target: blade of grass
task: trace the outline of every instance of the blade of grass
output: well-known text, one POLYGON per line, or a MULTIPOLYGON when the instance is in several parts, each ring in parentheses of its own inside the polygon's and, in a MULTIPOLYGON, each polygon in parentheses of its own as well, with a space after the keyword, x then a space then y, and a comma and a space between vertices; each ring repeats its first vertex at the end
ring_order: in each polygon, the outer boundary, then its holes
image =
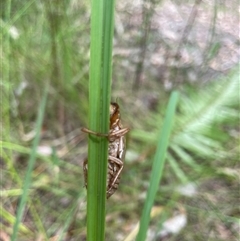
MULTIPOLYGON (((6 220, 4 221, 10 224, 13 224, 16 220, 15 216, 14 216, 5 209, 6 208, 1 207, 1 210, 0 215, 1 219, 6 220)), ((20 224, 19 227, 19 231, 25 234, 27 234, 31 236, 33 236, 34 235, 32 231, 26 226, 24 224, 20 224)), ((3 226, 6 224, 1 224, 1 228, 5 227, 3 226)), ((1 229, 3 230, 5 229, 1 229)))
POLYGON ((153 205, 156 194, 159 187, 159 183, 162 176, 163 169, 166 155, 166 153, 173 124, 175 112, 176 107, 178 98, 178 93, 174 91, 171 95, 169 103, 167 109, 161 133, 159 138, 156 152, 153 163, 152 170, 150 178, 150 185, 148 189, 147 195, 142 214, 140 222, 140 226, 139 230, 136 241, 145 241, 148 227, 150 219, 150 212, 153 205))
POLYGON ((27 170, 25 178, 23 185, 23 191, 18 208, 17 213, 16 220, 14 224, 13 231, 11 238, 11 241, 13 241, 17 240, 18 231, 19 229, 19 225, 21 221, 26 203, 27 201, 28 191, 31 184, 31 175, 36 158, 37 154, 37 148, 39 143, 40 137, 40 132, 43 120, 47 98, 47 86, 46 86, 40 106, 37 119, 36 128, 36 135, 34 139, 33 144, 32 150, 29 158, 27 170))
MULTIPOLYGON (((100 133, 108 133, 109 129, 109 109, 110 99, 111 81, 112 49, 113 28, 114 24, 114 1, 100 0, 93 0, 92 3, 91 30, 90 64, 89 100, 89 128, 93 131, 100 133)), ((107 138, 89 135, 88 162, 88 173, 87 206, 87 241, 105 241, 105 214, 106 192, 106 188, 108 144, 107 138)))
MULTIPOLYGON (((1 42, 3 47, 1 48, 1 52, 4 56, 5 55, 4 61, 1 61, 1 74, 0 85, 1 90, 0 99, 1 103, 0 132, 1 139, 5 139, 6 141, 10 141, 11 126, 10 125, 10 118, 11 102, 10 98, 12 91, 12 86, 10 78, 11 54, 11 50, 10 35, 9 30, 4 32, 3 27, 4 26, 1 26, 3 36, 3 40, 1 42)), ((12 6, 11 0, 6 1, 6 20, 9 21, 11 16, 11 4, 12 6)), ((12 150, 7 150, 9 151, 5 151, 6 159, 11 160, 12 160, 12 150)), ((15 175, 14 169, 12 166, 12 162, 10 162, 9 168, 15 175)), ((0 148, 0 155, 3 156, 3 149, 1 145, 0 148)), ((2 25, 2 21, 1 20, 1 25, 2 25)))
MULTIPOLYGON (((20 16, 23 16, 30 7, 36 0, 31 0, 33 1, 27 1, 26 4, 24 4, 22 8, 13 16, 12 17, 12 18, 8 20, 6 27, 8 27, 12 25, 22 17, 20 16)), ((13 1, 9 0, 8 2, 11 8, 11 2, 13 1)))
MULTIPOLYGON (((3 149, 4 152, 4 149, 11 150, 11 151, 13 150, 19 153, 28 154, 32 153, 31 152, 31 149, 24 146, 19 145, 11 142, 6 142, 0 141, 0 145, 3 149)), ((59 166, 65 166, 67 168, 75 168, 75 165, 64 161, 58 158, 59 166)), ((52 163, 52 161, 51 157, 45 156, 42 154, 38 152, 36 153, 37 157, 42 159, 44 161, 48 163, 52 163)), ((8 165, 8 162, 12 162, 10 160, 6 160, 8 161, 7 163, 8 165)), ((15 179, 18 180, 20 179, 15 179)), ((17 182, 20 183, 22 182, 17 182)), ((11 169, 10 171, 12 171, 11 169)))
POLYGON ((76 200, 70 210, 69 210, 67 215, 65 215, 65 221, 63 226, 59 234, 58 235, 58 239, 57 237, 56 241, 60 241, 64 240, 64 236, 65 236, 67 231, 69 228, 69 227, 73 221, 76 217, 75 216, 79 203, 79 202, 82 197, 81 198, 81 193, 79 193, 77 198, 76 199, 76 200))
MULTIPOLYGON (((138 232, 139 228, 139 223, 137 223, 137 224, 133 230, 131 232, 123 241, 133 241, 135 238, 138 232)), ((156 206, 152 208, 151 211, 151 218, 154 218, 158 216, 162 213, 163 213, 164 207, 160 206, 156 206)))

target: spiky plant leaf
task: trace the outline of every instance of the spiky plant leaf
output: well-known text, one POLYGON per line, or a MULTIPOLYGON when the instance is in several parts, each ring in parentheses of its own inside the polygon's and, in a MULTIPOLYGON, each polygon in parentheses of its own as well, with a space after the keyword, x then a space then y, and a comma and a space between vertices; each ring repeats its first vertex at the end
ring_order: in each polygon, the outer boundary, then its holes
MULTIPOLYGON (((188 96, 186 95, 182 97, 179 105, 181 114, 177 117, 175 133, 172 137, 170 149, 173 153, 170 164, 174 162, 180 161, 192 167, 195 172, 201 170, 200 166, 193 160, 203 158, 210 161, 219 157, 222 157, 228 153, 223 144, 223 135, 227 141, 229 134, 224 130, 223 126, 227 124, 236 123, 238 116, 236 109, 235 109, 238 104, 239 96, 239 70, 235 69, 229 76, 224 79, 216 81, 207 85, 198 91, 193 92, 188 96)), ((179 178, 179 171, 176 170, 175 166, 171 165, 175 173, 179 178)), ((183 182, 182 174, 181 179, 183 182)))
MULTIPOLYGON (((229 134, 224 126, 236 125, 239 118, 239 112, 235 109, 239 104, 239 89, 240 85, 239 76, 239 69, 236 68, 226 77, 201 86, 199 89, 193 88, 186 90, 186 94, 181 93, 178 108, 179 111, 177 115, 174 130, 171 138, 168 158, 169 164, 178 178, 182 181, 186 181, 185 175, 181 169, 184 166, 188 166, 195 172, 201 172, 202 168, 198 161, 202 159, 209 161, 228 155, 228 151, 225 148, 224 144, 229 138, 229 134)), ((134 130, 130 133, 133 138, 144 142, 154 146, 157 138, 156 133, 142 130, 134 130)), ((157 128, 153 125, 156 123, 152 121, 152 128, 157 128)))

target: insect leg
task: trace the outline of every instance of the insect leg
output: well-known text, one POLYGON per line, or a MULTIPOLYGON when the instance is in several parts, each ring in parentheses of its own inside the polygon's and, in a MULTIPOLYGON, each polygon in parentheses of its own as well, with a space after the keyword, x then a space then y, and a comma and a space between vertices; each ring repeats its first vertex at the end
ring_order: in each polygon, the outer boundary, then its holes
POLYGON ((128 128, 124 128, 119 130, 111 132, 110 132, 108 136, 110 137, 108 138, 115 137, 122 137, 123 136, 131 130, 128 128))
POLYGON ((120 167, 117 173, 114 178, 114 179, 111 183, 110 187, 107 191, 107 194, 110 194, 111 190, 113 189, 115 184, 119 177, 122 171, 123 167, 123 162, 119 159, 115 157, 111 156, 109 156, 109 160, 113 162, 114 162, 120 166, 120 167))
POLYGON ((82 131, 86 133, 92 134, 98 136, 107 137, 110 135, 108 134, 100 133, 92 131, 86 128, 81 128, 82 131))

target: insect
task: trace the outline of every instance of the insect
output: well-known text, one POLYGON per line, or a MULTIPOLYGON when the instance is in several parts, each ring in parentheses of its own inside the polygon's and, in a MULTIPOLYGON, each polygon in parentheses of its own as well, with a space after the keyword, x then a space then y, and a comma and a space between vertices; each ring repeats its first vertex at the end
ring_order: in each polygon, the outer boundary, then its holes
MULTIPOLYGON (((107 137, 109 142, 108 147, 108 162, 107 183, 107 198, 114 194, 118 187, 120 180, 120 176, 123 169, 125 153, 125 135, 129 132, 129 128, 123 128, 121 124, 120 115, 120 109, 117 103, 112 102, 110 105, 110 126, 109 133, 107 134, 98 133, 90 130, 86 128, 82 128, 82 131, 87 133, 92 134, 99 136, 103 136, 107 137)), ((87 181, 88 161, 87 158, 84 162, 83 166, 85 185, 87 188, 87 181)))

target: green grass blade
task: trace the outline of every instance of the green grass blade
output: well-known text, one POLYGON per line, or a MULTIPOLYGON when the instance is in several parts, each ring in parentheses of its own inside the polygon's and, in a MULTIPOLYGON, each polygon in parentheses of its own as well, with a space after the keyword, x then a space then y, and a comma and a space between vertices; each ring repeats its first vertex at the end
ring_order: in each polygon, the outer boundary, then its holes
MULTIPOLYGON (((14 216, 5 209, 6 208, 1 207, 0 217, 4 220, 10 224, 13 224, 16 220, 15 216, 14 216)), ((25 234, 32 235, 33 235, 33 233, 28 227, 23 224, 20 224, 19 227, 19 231, 25 234)), ((5 225, 6 224, 1 224, 1 228, 3 228, 5 225)))
MULTIPOLYGON (((10 74, 10 69, 11 63, 10 59, 11 53, 11 48, 10 35, 9 31, 4 31, 2 21, 1 19, 0 23, 2 31, 1 32, 3 35, 3 39, 1 36, 1 54, 6 56, 5 61, 1 61, 1 71, 0 86, 1 90, 0 99, 1 103, 0 132, 1 139, 6 139, 4 140, 10 141, 11 139, 10 135, 11 131, 10 121, 11 101, 10 99, 12 91, 12 84, 10 74)), ((11 7, 12 3, 11 0, 10 0, 6 2, 6 20, 9 21, 11 16, 11 7)), ((6 155, 6 159, 11 160, 12 160, 12 152, 7 150, 6 155)), ((3 152, 2 146, 0 146, 0 153, 2 156, 3 152)), ((15 169, 13 168, 12 167, 12 161, 9 166, 9 169, 15 169)))
MULTIPOLYGON (((98 0, 92 0, 92 7, 91 30, 90 71, 89 96, 89 128, 94 131, 101 133, 108 133, 109 129, 109 111, 110 97, 112 55, 113 22, 114 6, 114 1, 98 0)), ((105 214, 106 192, 106 188, 108 144, 107 138, 91 135, 89 136, 88 163, 87 216, 87 241, 101 241, 105 240, 105 214)))
POLYGON ((28 193, 31 183, 31 175, 36 158, 37 154, 37 148, 39 143, 40 137, 40 132, 43 120, 47 98, 47 86, 46 88, 40 105, 36 126, 36 134, 35 138, 33 142, 32 153, 31 151, 28 163, 28 166, 25 178, 23 185, 23 191, 18 208, 17 213, 16 220, 14 224, 12 238, 11 236, 11 241, 13 241, 17 240, 17 236, 21 220, 27 200, 28 193))
POLYGON ((159 139, 156 152, 153 163, 151 175, 150 180, 150 185, 148 190, 147 195, 142 214, 140 222, 140 227, 136 241, 146 241, 146 235, 150 219, 150 215, 151 209, 153 205, 155 196, 159 187, 159 183, 162 176, 163 169, 169 140, 173 124, 175 112, 176 107, 178 98, 178 92, 173 92, 170 98, 170 100, 167 108, 166 115, 163 125, 161 133, 159 139))

